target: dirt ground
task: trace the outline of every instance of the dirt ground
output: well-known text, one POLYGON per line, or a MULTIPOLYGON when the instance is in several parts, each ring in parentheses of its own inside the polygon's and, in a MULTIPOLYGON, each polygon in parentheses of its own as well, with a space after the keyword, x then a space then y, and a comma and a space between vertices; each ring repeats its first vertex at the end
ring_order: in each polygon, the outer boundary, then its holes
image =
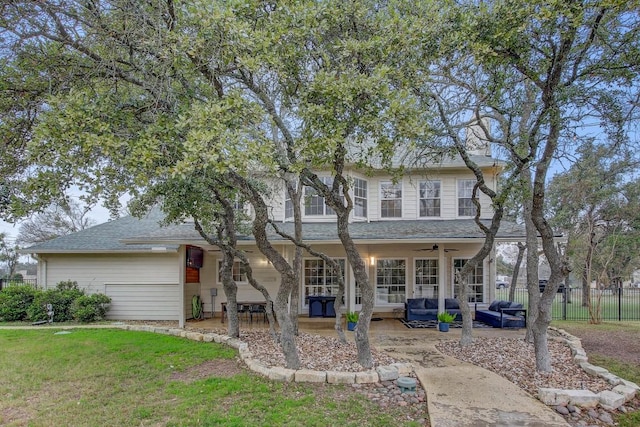
POLYGON ((578 326, 562 327, 569 333, 580 338, 583 346, 588 355, 599 355, 615 359, 625 363, 640 365, 640 329, 632 330, 629 328, 622 327, 618 330, 594 328, 587 324, 578 326))

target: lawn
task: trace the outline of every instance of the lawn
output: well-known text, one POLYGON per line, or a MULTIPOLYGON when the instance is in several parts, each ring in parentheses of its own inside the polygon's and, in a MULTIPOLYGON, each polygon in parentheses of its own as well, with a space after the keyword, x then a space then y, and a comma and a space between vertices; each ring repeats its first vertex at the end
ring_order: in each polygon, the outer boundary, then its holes
POLYGON ((350 387, 272 382, 244 369, 235 362, 236 352, 226 346, 149 333, 106 329, 77 329, 68 334, 54 334, 58 330, 46 328, 42 330, 0 330, 0 425, 17 426, 49 426, 54 425, 87 426, 105 425, 116 426, 204 426, 217 425, 240 426, 285 425, 297 426, 356 425, 418 425, 398 423, 405 408, 388 408, 383 410, 350 387))

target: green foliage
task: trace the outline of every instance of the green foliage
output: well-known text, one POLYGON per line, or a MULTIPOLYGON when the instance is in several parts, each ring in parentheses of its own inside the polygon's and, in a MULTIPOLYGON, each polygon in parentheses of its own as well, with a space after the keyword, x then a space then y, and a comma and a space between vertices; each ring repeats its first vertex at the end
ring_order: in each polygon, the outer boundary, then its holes
POLYGON ((87 322, 103 319, 111 299, 107 296, 100 294, 85 296, 84 292, 75 281, 64 281, 58 283, 55 289, 43 290, 36 290, 29 286, 11 286, 0 291, 0 321, 22 321, 29 320, 33 322, 48 320, 46 304, 51 304, 54 312, 54 322, 61 322, 71 321, 75 318, 80 321, 87 322), (76 304, 77 299, 81 299, 80 303, 76 304))
POLYGON ((55 322, 64 322, 73 320, 72 305, 76 299, 84 295, 84 291, 79 289, 76 282, 60 282, 55 289, 51 289, 43 291, 37 291, 32 305, 28 308, 29 320, 34 321, 47 320, 48 318, 46 307, 47 304, 51 304, 53 307, 55 322))
POLYGON ((450 323, 454 321, 456 317, 456 316, 447 312, 442 312, 437 315, 437 317, 438 321, 442 323, 450 323))
POLYGON ((99 321, 104 319, 109 307, 109 303, 111 302, 111 298, 103 294, 92 294, 91 296, 83 295, 77 298, 74 302, 71 310, 74 320, 85 323, 99 321))
POLYGON ((32 304, 37 291, 30 286, 11 286, 2 289, 0 292, 0 321, 22 321, 28 319, 28 309, 32 304))
POLYGON ((347 312, 345 316, 348 323, 349 322, 356 323, 359 319, 359 313, 357 312, 347 312))

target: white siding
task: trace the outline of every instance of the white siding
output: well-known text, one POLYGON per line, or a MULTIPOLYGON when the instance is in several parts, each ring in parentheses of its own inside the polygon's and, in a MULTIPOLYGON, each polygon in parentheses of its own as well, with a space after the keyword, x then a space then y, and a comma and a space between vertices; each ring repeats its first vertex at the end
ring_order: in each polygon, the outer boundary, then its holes
POLYGON ((112 319, 120 319, 177 320, 179 316, 179 262, 177 253, 130 254, 52 254, 46 256, 46 268, 45 287, 53 288, 61 281, 76 281, 80 287, 90 293, 104 293, 113 299, 107 316, 112 319))
POLYGON ((179 283, 179 266, 178 255, 174 253, 130 254, 54 254, 46 255, 47 269, 47 276, 44 283, 47 288, 54 288, 58 282, 69 280, 78 282, 80 287, 86 289, 88 293, 104 292, 104 284, 109 283, 134 283, 141 284, 168 283, 175 284, 179 283))
POLYGON ((112 300, 107 317, 110 319, 129 320, 178 320, 179 316, 179 284, 105 284, 105 292, 112 300))

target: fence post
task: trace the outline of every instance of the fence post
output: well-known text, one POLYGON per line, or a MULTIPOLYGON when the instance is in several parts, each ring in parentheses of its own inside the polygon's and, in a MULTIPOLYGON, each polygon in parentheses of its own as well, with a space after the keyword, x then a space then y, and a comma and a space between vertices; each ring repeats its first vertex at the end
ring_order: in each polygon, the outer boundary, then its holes
POLYGON ((563 292, 562 311, 562 320, 567 320, 567 288, 565 285, 563 288, 562 294, 563 292))
POLYGON ((622 319, 622 292, 622 284, 620 284, 620 286, 618 289, 618 320, 621 321, 622 319))

